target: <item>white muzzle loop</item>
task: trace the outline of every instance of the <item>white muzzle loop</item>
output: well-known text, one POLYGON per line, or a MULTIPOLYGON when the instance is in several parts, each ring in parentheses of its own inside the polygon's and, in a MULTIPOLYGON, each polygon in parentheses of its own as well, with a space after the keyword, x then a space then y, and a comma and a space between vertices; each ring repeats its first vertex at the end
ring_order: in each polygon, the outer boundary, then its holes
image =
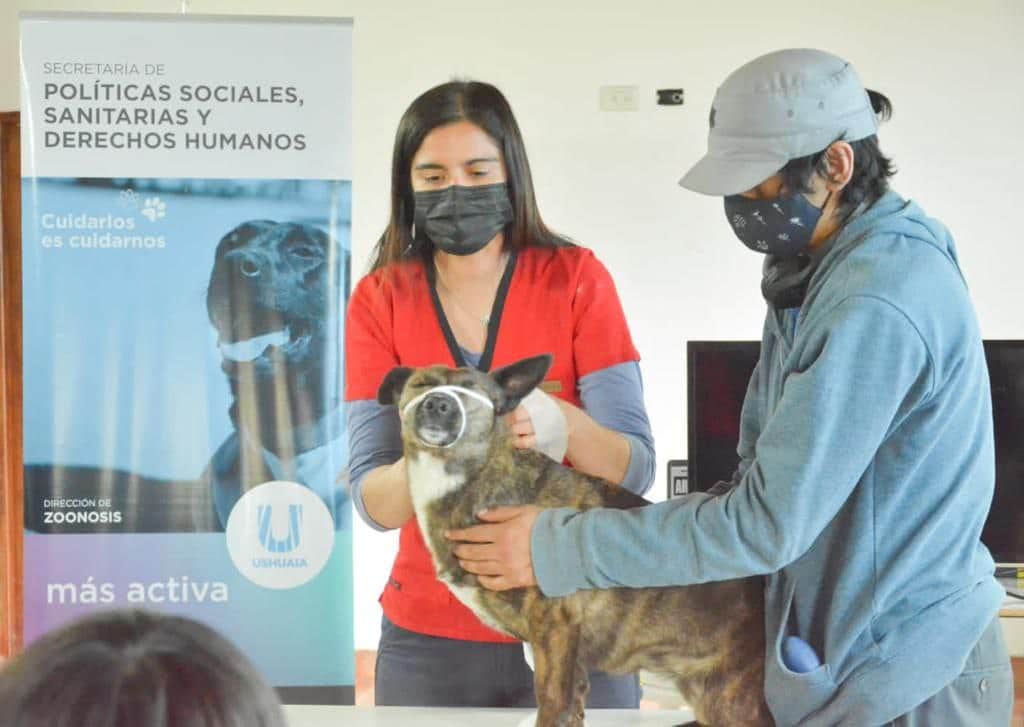
POLYGON ((432 388, 416 396, 405 405, 402 410, 403 417, 426 397, 433 394, 444 394, 455 402, 460 412, 460 429, 454 440, 446 445, 435 445, 428 442, 423 442, 429 446, 444 448, 450 447, 460 440, 465 431, 467 422, 466 407, 459 394, 465 395, 485 405, 493 410, 494 404, 489 398, 475 391, 463 387, 452 385, 441 385, 432 388))

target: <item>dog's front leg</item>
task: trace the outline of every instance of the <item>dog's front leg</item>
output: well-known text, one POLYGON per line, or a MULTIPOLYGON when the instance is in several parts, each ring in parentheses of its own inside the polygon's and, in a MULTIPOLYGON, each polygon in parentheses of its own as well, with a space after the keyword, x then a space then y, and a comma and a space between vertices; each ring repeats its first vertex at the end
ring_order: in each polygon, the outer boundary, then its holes
POLYGON ((579 724, 583 726, 583 717, 585 709, 586 699, 589 692, 589 677, 588 670, 579 657, 579 650, 577 650, 577 656, 575 663, 573 689, 573 699, 572 710, 574 714, 578 714, 580 719, 579 724))
POLYGON ((535 664, 535 690, 538 704, 537 727, 583 727, 584 708, 586 693, 589 686, 586 670, 581 668, 578 661, 580 630, 578 625, 559 624, 548 631, 542 642, 532 642, 535 664))

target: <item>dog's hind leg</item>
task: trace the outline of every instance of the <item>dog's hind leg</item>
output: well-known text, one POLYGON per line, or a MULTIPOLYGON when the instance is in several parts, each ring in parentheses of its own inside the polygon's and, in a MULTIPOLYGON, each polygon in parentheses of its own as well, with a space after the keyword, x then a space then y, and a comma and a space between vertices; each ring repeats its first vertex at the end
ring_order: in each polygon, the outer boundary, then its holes
POLYGON ((746 663, 713 670, 698 677, 682 678, 677 683, 680 692, 693 710, 696 720, 692 724, 710 727, 775 727, 774 721, 765 701, 763 691, 763 663, 757 659, 746 663))
MULTIPOLYGON (((705 680, 702 676, 688 675, 677 680, 676 686, 687 705, 693 710, 695 717, 693 721, 674 726, 675 727, 707 727, 714 724, 708 720, 704 702, 704 694, 705 680)), ((728 724, 720 727, 730 727, 728 724)))
POLYGON ((589 686, 586 670, 581 668, 578 661, 580 630, 577 625, 567 625, 563 628, 549 629, 544 643, 532 642, 535 664, 535 688, 538 707, 536 727, 583 727, 585 697, 589 686))

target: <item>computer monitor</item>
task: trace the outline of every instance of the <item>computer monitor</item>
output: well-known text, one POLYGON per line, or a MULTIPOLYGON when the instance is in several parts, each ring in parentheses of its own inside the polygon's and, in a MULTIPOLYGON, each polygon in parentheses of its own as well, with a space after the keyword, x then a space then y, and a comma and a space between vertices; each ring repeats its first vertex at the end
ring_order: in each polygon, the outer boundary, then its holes
POLYGON ((981 538, 1000 565, 1024 565, 1024 340, 986 340, 984 344, 992 390, 995 448, 996 486, 992 505, 981 538))
MULTIPOLYGON (((737 447, 741 407, 748 383, 759 357, 760 343, 756 341, 687 341, 688 434, 688 483, 690 491, 705 491, 718 481, 730 479, 738 462, 737 447)), ((999 565, 1024 565, 1024 340, 986 340, 984 344, 992 391, 994 424, 996 481, 993 501, 981 538, 999 565)))
POLYGON ((736 469, 738 462, 737 450, 741 409, 750 377, 759 359, 760 341, 687 341, 688 445, 687 449, 688 487, 689 491, 706 491, 718 481, 729 479, 736 469))

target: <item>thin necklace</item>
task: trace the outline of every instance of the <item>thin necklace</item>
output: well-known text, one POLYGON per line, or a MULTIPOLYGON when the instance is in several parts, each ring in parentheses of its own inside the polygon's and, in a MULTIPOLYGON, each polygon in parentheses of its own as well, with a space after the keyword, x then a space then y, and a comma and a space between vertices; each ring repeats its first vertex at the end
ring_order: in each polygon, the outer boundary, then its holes
MULTIPOLYGON (((471 311, 467 306, 463 304, 455 294, 452 288, 445 283, 440 268, 435 264, 435 268, 437 275, 437 281, 454 304, 461 310, 475 320, 479 321, 484 327, 489 326, 491 318, 490 314, 483 316, 477 314, 471 311)), ((498 274, 495 278, 495 282, 499 279, 504 272, 507 264, 509 255, 508 252, 504 252, 501 260, 498 266, 498 274)))

